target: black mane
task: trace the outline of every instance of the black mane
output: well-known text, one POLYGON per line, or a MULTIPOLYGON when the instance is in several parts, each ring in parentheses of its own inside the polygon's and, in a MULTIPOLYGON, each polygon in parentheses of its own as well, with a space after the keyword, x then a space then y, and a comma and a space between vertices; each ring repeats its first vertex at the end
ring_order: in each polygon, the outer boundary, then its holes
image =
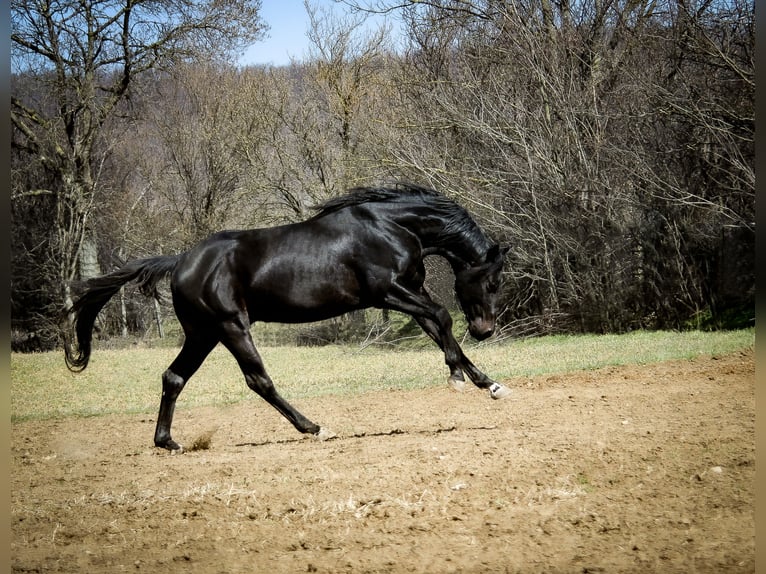
POLYGON ((359 187, 350 189, 347 194, 333 198, 315 207, 316 213, 315 218, 346 208, 373 202, 384 202, 388 203, 402 201, 418 201, 424 204, 441 203, 448 204, 460 209, 455 203, 432 189, 412 184, 400 183, 390 187, 359 187))
POLYGON ((379 202, 386 203, 419 204, 426 207, 441 218, 444 226, 441 235, 438 239, 438 245, 446 247, 452 244, 467 242, 477 252, 483 254, 491 244, 479 227, 464 208, 452 200, 432 189, 408 183, 399 183, 390 187, 359 187, 351 189, 347 194, 331 199, 315 208, 317 212, 312 219, 316 219, 339 210, 364 204, 379 202))

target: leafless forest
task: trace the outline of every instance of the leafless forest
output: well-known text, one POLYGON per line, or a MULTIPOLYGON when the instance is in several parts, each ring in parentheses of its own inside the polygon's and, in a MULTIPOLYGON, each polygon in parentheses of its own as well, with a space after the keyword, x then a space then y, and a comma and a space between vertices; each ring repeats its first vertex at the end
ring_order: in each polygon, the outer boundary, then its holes
MULTIPOLYGON (((739 326, 753 323, 755 204, 754 145, 754 2, 750 0, 512 0, 344 1, 330 10, 309 4, 311 49, 304 59, 282 67, 238 67, 233 56, 264 33, 259 0, 12 0, 12 331, 17 350, 45 349, 57 345, 57 316, 73 295, 76 282, 136 257, 179 252, 220 229, 268 226, 306 218, 315 204, 355 186, 406 180, 430 186, 464 204, 493 238, 512 247, 506 268, 500 332, 511 335, 569 332, 619 332, 631 329, 739 326), (399 30, 363 26, 370 11, 386 12, 399 30)), ((155 315, 170 316, 170 310, 127 290, 105 314, 99 336, 141 335, 156 328, 155 315)), ((435 265, 432 289, 448 292, 449 281, 435 265)))

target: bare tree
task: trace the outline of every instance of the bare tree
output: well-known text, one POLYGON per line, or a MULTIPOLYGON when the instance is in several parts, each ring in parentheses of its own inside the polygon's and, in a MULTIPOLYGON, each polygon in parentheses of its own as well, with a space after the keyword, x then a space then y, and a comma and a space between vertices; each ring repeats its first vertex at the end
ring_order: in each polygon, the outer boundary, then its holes
POLYGON ((100 170, 111 143, 102 140, 103 127, 129 95, 136 78, 176 61, 197 58, 221 58, 258 38, 264 29, 259 17, 260 0, 163 0, 159 2, 139 0, 12 0, 12 71, 15 77, 33 79, 35 89, 13 90, 11 110, 14 149, 34 161, 51 175, 52 185, 44 189, 14 189, 14 202, 36 195, 50 195, 54 200, 51 222, 56 282, 60 285, 60 302, 69 304, 71 280, 88 273, 82 266, 94 251, 93 220, 98 199, 100 170))
POLYGON ((257 102, 252 112, 258 116, 261 130, 248 130, 247 157, 260 177, 251 181, 250 189, 266 201, 275 219, 289 220, 302 219, 310 214, 310 207, 353 186, 369 182, 376 173, 377 162, 370 160, 371 146, 381 110, 389 107, 380 96, 382 73, 385 67, 387 30, 383 28, 368 28, 364 16, 349 16, 305 2, 310 22, 308 33, 310 44, 305 60, 284 68, 247 70, 250 97, 257 102))
POLYGON ((753 106, 753 3, 747 0, 724 4, 704 2, 664 3, 650 0, 584 3, 529 1, 454 0, 349 2, 355 9, 401 14, 410 41, 405 63, 397 79, 402 113, 391 152, 397 167, 456 195, 480 213, 493 233, 516 246, 509 267, 506 319, 554 316, 561 326, 595 330, 617 330, 645 326, 677 326, 711 301, 715 246, 722 224, 751 226, 754 205, 753 106))
POLYGON ((255 134, 261 131, 258 119, 259 100, 250 99, 249 82, 245 75, 225 65, 212 64, 177 65, 170 76, 147 87, 147 102, 139 129, 145 138, 152 140, 152 151, 144 156, 141 166, 146 172, 145 178, 176 215, 176 227, 182 231, 181 246, 186 247, 227 226, 248 224, 252 205, 248 173, 250 167, 247 148, 255 134))
POLYGON ((325 141, 315 141, 315 155, 319 160, 315 170, 325 196, 333 195, 365 181, 367 174, 363 166, 364 149, 370 140, 370 127, 375 121, 376 107, 375 92, 379 88, 389 30, 383 25, 371 27, 364 14, 342 15, 332 10, 315 6, 306 0, 305 5, 310 19, 307 86, 310 95, 316 103, 314 115, 319 122, 313 131, 325 141), (333 150, 321 157, 321 149, 333 150))

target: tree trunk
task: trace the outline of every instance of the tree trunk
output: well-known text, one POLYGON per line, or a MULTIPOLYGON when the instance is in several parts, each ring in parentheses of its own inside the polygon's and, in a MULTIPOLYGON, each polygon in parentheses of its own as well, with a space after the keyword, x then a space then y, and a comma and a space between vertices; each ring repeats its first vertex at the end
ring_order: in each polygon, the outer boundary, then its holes
POLYGON ((155 320, 157 325, 158 333, 159 338, 164 339, 164 331, 162 321, 160 304, 156 298, 153 299, 155 320))
POLYGON ((84 280, 102 275, 98 259, 98 247, 97 242, 92 234, 86 234, 80 247, 79 268, 80 279, 84 280))

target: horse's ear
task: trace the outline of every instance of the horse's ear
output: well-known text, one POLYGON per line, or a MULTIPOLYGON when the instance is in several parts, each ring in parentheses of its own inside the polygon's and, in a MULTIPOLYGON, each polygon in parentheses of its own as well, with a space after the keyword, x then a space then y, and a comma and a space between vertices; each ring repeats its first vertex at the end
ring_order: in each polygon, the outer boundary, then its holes
POLYGON ((497 244, 495 244, 489 248, 486 254, 485 259, 485 263, 496 263, 502 261, 510 250, 510 247, 501 247, 497 244))

